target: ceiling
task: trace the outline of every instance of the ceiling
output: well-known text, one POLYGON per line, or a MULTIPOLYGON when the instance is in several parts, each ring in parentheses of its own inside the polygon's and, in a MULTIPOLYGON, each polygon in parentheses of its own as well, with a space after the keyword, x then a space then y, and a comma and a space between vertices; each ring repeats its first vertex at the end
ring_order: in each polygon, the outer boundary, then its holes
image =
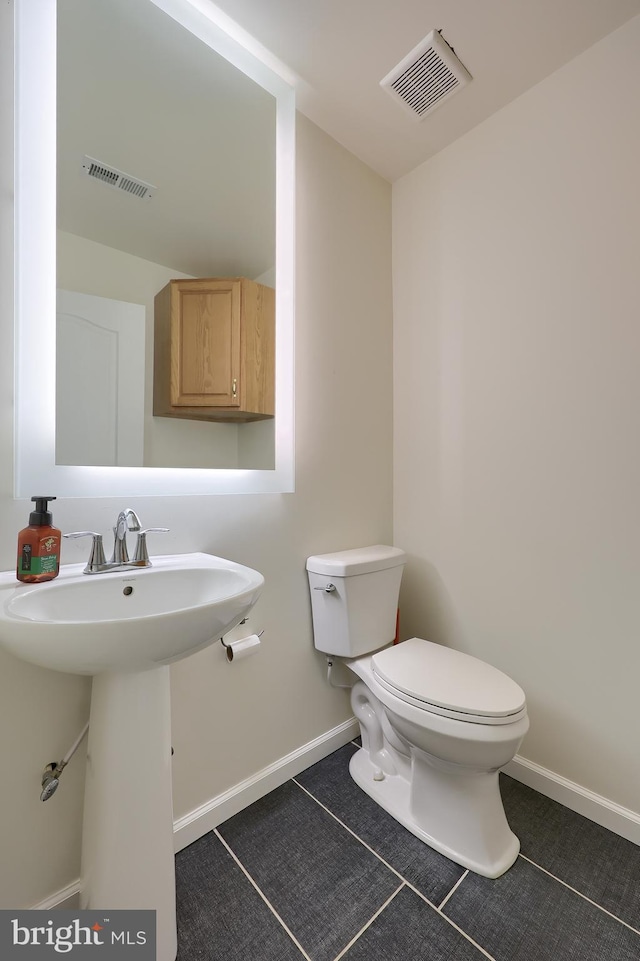
POLYGON ((57 172, 59 229, 193 276, 261 276, 273 269, 275 260, 275 157, 276 109, 275 98, 147 0, 58 0, 57 172), (143 200, 81 173, 84 155, 158 188, 152 200, 143 200))
POLYGON ((386 0, 216 0, 216 5, 297 75, 297 108, 390 182, 402 176, 640 12, 640 0, 386 0), (431 30, 439 30, 473 77, 473 81, 420 121, 413 120, 378 84, 431 30))
MULTIPOLYGON (((58 115, 58 222, 61 229, 193 276, 247 276, 260 279, 273 268, 275 227, 275 102, 272 97, 146 0, 59 0, 58 115), (80 174, 84 154, 160 188, 151 202, 137 200, 80 174)), ((640 11, 640 0, 216 0, 215 5, 263 48, 264 58, 296 84, 298 109, 390 182, 404 175, 640 11), (416 121, 379 86, 380 81, 433 29, 440 30, 474 79, 421 121, 416 121)), ((204 9, 210 0, 191 0, 204 9)))

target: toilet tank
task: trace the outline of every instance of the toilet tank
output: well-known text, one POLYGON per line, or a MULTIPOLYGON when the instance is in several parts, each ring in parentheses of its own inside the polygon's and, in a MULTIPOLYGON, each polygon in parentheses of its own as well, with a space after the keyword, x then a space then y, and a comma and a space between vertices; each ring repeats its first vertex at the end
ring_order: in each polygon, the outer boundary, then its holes
POLYGON ((326 653, 351 658, 375 651, 394 640, 399 591, 406 554, 398 548, 382 545, 368 547, 308 557, 307 568, 311 597, 315 648, 326 653))

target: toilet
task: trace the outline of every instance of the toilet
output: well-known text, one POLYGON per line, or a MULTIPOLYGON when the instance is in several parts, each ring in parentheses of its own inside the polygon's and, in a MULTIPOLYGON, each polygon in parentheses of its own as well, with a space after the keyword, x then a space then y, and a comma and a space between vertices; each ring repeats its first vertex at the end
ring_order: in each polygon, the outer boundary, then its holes
POLYGON ((455 862, 485 877, 497 878, 511 866, 519 853, 519 841, 507 824, 499 789, 499 770, 513 758, 529 726, 524 692, 513 680, 499 670, 471 656, 416 637, 393 646, 400 583, 407 555, 396 547, 376 546, 312 556, 307 559, 315 647, 329 656, 329 679, 340 663, 347 667, 353 712, 361 725, 362 747, 351 757, 350 774, 363 791, 422 841, 455 862))

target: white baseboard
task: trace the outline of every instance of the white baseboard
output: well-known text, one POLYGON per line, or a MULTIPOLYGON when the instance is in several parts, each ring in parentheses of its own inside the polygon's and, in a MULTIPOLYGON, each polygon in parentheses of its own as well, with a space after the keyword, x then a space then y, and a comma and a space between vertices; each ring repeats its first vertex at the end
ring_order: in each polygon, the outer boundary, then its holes
MULTIPOLYGON (((229 818, 348 742, 359 734, 359 725, 355 718, 351 718, 190 812, 174 822, 174 847, 176 852, 191 844, 229 818)), ((519 755, 503 769, 507 775, 640 846, 640 814, 623 807, 519 755)), ((61 909, 76 909, 80 884, 78 880, 33 907, 44 910, 61 909)))
POLYGON ((504 769, 504 773, 589 819, 640 846, 640 814, 622 806, 523 757, 517 755, 504 769))
POLYGON ((359 735, 359 726, 356 718, 352 718, 304 745, 185 815, 174 822, 174 847, 176 852, 192 843, 232 816, 359 735))
POLYGON ((78 879, 39 903, 31 907, 35 910, 77 910, 79 905, 80 879, 78 879))

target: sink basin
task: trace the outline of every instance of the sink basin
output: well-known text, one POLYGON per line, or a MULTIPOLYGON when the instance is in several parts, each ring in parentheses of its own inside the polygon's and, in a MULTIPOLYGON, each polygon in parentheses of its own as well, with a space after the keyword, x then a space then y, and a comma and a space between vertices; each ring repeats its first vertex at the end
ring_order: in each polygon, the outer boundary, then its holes
POLYGON ((90 575, 83 574, 84 565, 65 565, 55 580, 39 584, 18 585, 13 574, 0 574, 0 645, 25 661, 58 671, 91 675, 107 672, 141 671, 173 662, 202 649, 240 622, 258 599, 265 579, 257 571, 204 552, 153 557, 152 567, 90 575))

